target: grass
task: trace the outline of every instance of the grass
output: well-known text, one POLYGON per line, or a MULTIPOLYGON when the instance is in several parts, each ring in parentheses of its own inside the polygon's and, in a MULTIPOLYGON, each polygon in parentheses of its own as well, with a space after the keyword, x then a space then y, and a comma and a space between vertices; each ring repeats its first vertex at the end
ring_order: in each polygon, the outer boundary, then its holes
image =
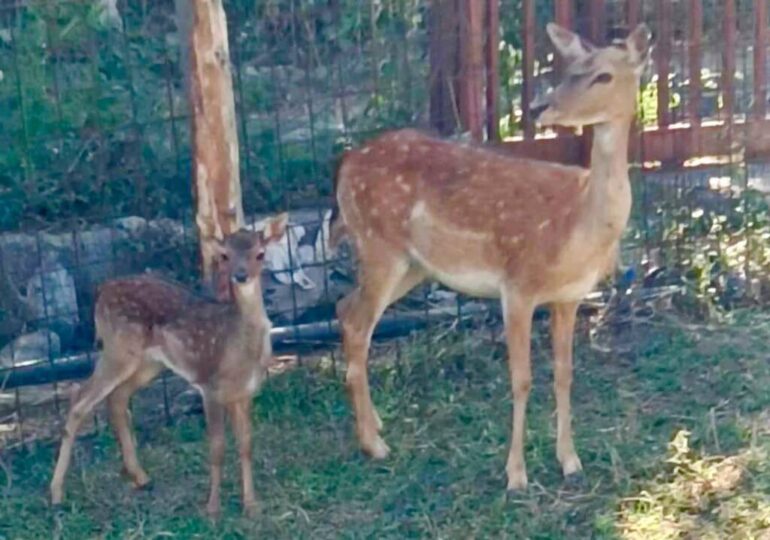
MULTIPOLYGON (((508 538, 553 539, 621 538, 634 539, 713 538, 770 539, 770 370, 766 352, 770 337, 770 315, 744 310, 715 327, 688 327, 665 323, 635 328, 629 335, 634 353, 621 356, 596 352, 581 338, 577 347, 573 403, 576 444, 588 479, 583 488, 566 488, 556 460, 550 353, 544 335, 534 341, 535 387, 530 401, 526 455, 531 486, 526 493, 506 499, 504 469, 510 425, 511 403, 503 345, 472 332, 422 333, 401 344, 398 362, 379 362, 372 370, 373 396, 385 423, 385 437, 394 452, 385 462, 373 462, 361 456, 355 444, 349 408, 340 376, 322 368, 297 370, 271 379, 255 402, 255 482, 263 504, 257 520, 240 517, 236 461, 231 445, 228 451, 222 520, 214 525, 201 514, 207 486, 206 449, 201 417, 185 415, 169 428, 136 418, 141 460, 156 482, 154 492, 134 493, 120 477, 117 446, 109 430, 80 439, 67 483, 64 513, 53 518, 45 500, 56 447, 50 444, 3 458, 13 475, 10 489, 0 499, 0 538, 94 538, 508 538)), ((395 349, 390 345, 379 355, 393 359, 395 349)))

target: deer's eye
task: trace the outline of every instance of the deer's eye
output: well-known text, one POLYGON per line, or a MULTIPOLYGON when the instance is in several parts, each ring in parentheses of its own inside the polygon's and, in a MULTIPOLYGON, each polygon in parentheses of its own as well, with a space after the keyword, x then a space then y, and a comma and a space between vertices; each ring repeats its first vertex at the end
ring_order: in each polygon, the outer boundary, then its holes
POLYGON ((265 256, 265 252, 263 250, 256 255, 256 260, 260 261, 264 260, 265 256))
POLYGON ((612 81, 613 77, 610 73, 601 73, 594 78, 591 83, 591 87, 595 84, 606 84, 612 81))
POLYGON ((229 256, 225 253, 222 253, 220 256, 220 257, 223 262, 227 262, 229 260, 229 256))

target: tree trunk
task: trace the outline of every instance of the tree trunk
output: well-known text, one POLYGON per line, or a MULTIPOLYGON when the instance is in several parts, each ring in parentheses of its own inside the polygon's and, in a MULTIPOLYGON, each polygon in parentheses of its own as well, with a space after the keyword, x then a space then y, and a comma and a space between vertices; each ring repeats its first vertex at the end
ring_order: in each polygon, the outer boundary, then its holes
POLYGON ((226 18, 221 0, 176 0, 183 59, 187 57, 188 70, 186 74, 191 108, 193 147, 193 186, 196 205, 196 224, 198 228, 204 279, 210 280, 214 262, 214 243, 241 227, 244 223, 239 172, 239 153, 226 18))

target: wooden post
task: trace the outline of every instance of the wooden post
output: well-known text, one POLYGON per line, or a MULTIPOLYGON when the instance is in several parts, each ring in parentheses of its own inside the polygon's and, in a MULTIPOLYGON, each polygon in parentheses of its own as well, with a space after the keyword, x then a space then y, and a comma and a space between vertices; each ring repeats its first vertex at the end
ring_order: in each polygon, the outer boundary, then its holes
POLYGON ((767 70, 766 66, 767 58, 767 37, 768 33, 767 8, 767 0, 754 0, 754 43, 753 66, 754 75, 753 82, 753 115, 759 118, 765 118, 767 109, 767 70))
POLYGON ((430 102, 430 125, 442 135, 450 135, 454 133, 460 121, 458 114, 456 94, 458 71, 458 51, 459 37, 458 0, 433 0, 430 6, 429 22, 430 102))
POLYGON ((483 0, 460 0, 461 7, 460 30, 460 70, 459 91, 460 115, 463 125, 463 129, 470 132, 474 140, 480 141, 483 136, 483 124, 482 105, 484 69, 483 48, 483 27, 484 5, 483 0))
POLYGON ((204 279, 211 279, 215 252, 214 243, 242 226, 244 221, 239 173, 239 151, 236 126, 234 99, 229 54, 226 18, 221 0, 189 0, 190 18, 189 51, 189 95, 192 110, 193 164, 194 193, 196 204, 196 223, 198 227, 204 279))
POLYGON ((486 107, 487 137, 489 141, 499 141, 499 114, 498 110, 499 98, 499 51, 500 33, 499 0, 487 0, 486 6, 487 18, 486 53, 486 107))
POLYGON ((522 104, 522 125, 525 139, 534 139, 535 127, 529 108, 534 96, 534 67, 535 43, 534 39, 535 25, 535 21, 534 0, 522 0, 522 19, 523 49, 522 53, 523 61, 522 104))

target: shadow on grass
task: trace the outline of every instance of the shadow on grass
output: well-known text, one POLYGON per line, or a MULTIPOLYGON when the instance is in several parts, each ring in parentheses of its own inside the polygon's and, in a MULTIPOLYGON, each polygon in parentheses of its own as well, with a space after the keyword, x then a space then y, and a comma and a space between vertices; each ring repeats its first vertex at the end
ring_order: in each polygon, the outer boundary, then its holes
MULTIPOLYGON (((45 502, 55 449, 48 445, 4 459, 13 471, 13 485, 0 502, 0 538, 48 538, 53 528, 61 538, 402 538, 406 537, 479 538, 759 538, 768 524, 770 468, 765 457, 770 449, 770 374, 765 352, 770 338, 770 316, 743 311, 718 328, 684 327, 663 323, 633 330, 633 358, 596 353, 584 342, 577 347, 573 403, 576 444, 589 482, 583 490, 565 488, 555 456, 551 361, 546 339, 536 338, 534 348, 535 384, 528 413, 527 462, 531 486, 526 494, 506 500, 504 467, 510 426, 511 403, 504 347, 475 332, 422 333, 401 344, 400 361, 380 362, 372 371, 374 398, 385 424, 384 435, 394 454, 379 463, 362 458, 355 444, 350 413, 340 376, 320 368, 299 370, 271 379, 255 403, 255 481, 263 505, 259 518, 249 521, 240 517, 236 462, 231 446, 226 463, 225 519, 214 526, 200 512, 207 488, 206 450, 201 417, 185 417, 167 429, 137 417, 141 459, 157 485, 152 493, 135 494, 120 478, 117 447, 109 431, 78 441, 76 459, 66 486, 66 507, 58 522, 52 519, 45 502)), ((384 360, 396 358, 393 346, 377 351, 384 360)))

